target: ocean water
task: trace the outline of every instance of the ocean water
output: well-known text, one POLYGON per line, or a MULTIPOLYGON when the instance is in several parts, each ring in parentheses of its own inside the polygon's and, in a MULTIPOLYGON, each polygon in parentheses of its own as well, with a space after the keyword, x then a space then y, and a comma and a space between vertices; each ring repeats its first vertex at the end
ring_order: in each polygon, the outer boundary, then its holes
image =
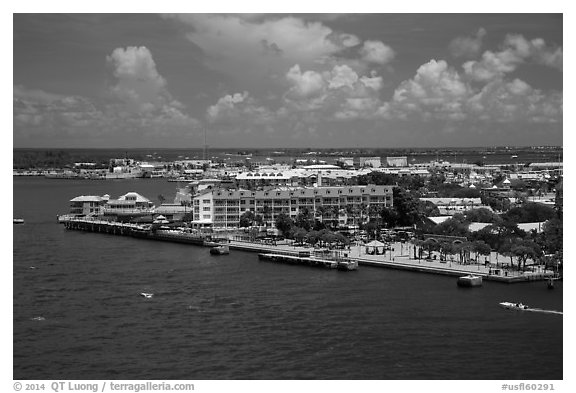
POLYGON ((508 311, 497 306, 500 301, 519 301, 544 309, 562 311, 563 285, 560 281, 552 291, 542 282, 509 285, 487 282, 481 288, 459 289, 454 278, 449 277, 360 266, 357 272, 343 272, 302 266, 280 265, 258 260, 256 254, 235 251, 223 256, 211 256, 207 248, 67 230, 56 222, 56 215, 68 212, 68 201, 77 195, 110 194, 113 198, 132 190, 156 200, 159 193, 172 199, 176 185, 161 179, 114 181, 87 181, 14 178, 14 216, 26 219, 25 225, 13 225, 13 379, 184 379, 188 380, 269 379, 453 380, 482 379, 516 379, 555 380, 563 378, 563 315, 508 311), (139 292, 154 292, 152 299, 141 298, 139 292))

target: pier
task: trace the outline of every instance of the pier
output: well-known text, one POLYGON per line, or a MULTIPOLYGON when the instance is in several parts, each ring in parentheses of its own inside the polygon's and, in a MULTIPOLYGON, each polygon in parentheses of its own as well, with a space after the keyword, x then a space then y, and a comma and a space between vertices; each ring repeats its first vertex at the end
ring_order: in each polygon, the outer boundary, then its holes
POLYGON ((217 242, 225 242, 231 250, 236 250, 259 253, 259 259, 285 263, 313 266, 320 266, 345 270, 354 270, 359 266, 367 266, 402 270, 459 277, 470 274, 482 277, 483 281, 492 281, 506 283, 514 283, 536 281, 545 281, 555 277, 554 273, 550 271, 524 272, 514 272, 479 264, 460 264, 455 262, 424 259, 414 259, 407 255, 390 254, 378 255, 364 254, 361 247, 354 247, 327 255, 321 250, 304 247, 298 247, 287 244, 275 245, 235 240, 229 240, 226 235, 188 233, 180 230, 159 227, 151 230, 150 225, 144 225, 89 219, 66 218, 58 220, 69 230, 77 230, 122 236, 129 236, 149 240, 166 241, 210 247, 217 242))
POLYGON ((273 262, 311 266, 342 270, 347 271, 356 270, 358 266, 357 261, 353 261, 349 259, 328 259, 320 258, 310 254, 309 252, 303 252, 301 251, 293 253, 278 251, 271 253, 259 253, 258 256, 260 260, 265 260, 273 262))

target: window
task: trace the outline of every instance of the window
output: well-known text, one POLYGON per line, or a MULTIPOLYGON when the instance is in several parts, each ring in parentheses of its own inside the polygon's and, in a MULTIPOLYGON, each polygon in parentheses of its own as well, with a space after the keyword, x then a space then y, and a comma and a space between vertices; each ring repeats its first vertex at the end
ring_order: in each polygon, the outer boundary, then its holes
POLYGON ((209 204, 210 202, 210 200, 208 199, 204 199, 202 202, 205 204, 209 204))
POLYGON ((205 206, 204 208, 203 206, 203 211, 210 211, 211 210, 210 206, 205 206))
POLYGON ((210 219, 211 216, 209 214, 207 215, 203 215, 203 219, 210 219))

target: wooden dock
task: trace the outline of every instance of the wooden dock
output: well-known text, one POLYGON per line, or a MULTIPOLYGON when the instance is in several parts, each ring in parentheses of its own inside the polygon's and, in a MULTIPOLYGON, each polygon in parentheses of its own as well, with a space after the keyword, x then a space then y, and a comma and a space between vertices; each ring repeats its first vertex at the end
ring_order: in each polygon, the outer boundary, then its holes
POLYGON ((326 268, 343 270, 344 271, 349 271, 356 270, 358 266, 357 261, 345 260, 339 260, 323 259, 308 255, 302 255, 276 252, 278 253, 259 253, 258 256, 260 260, 264 260, 274 262, 292 264, 326 268))

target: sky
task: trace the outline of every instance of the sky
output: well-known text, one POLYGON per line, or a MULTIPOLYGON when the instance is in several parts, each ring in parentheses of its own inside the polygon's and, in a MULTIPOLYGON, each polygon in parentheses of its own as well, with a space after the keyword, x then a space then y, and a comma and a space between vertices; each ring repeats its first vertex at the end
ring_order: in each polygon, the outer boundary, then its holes
POLYGON ((198 148, 204 145, 204 133, 210 147, 450 147, 563 144, 563 15, 559 13, 468 13, 452 14, 448 13, 216 14, 196 13, 164 14, 47 14, 15 13, 13 17, 13 147, 133 147, 198 148))

